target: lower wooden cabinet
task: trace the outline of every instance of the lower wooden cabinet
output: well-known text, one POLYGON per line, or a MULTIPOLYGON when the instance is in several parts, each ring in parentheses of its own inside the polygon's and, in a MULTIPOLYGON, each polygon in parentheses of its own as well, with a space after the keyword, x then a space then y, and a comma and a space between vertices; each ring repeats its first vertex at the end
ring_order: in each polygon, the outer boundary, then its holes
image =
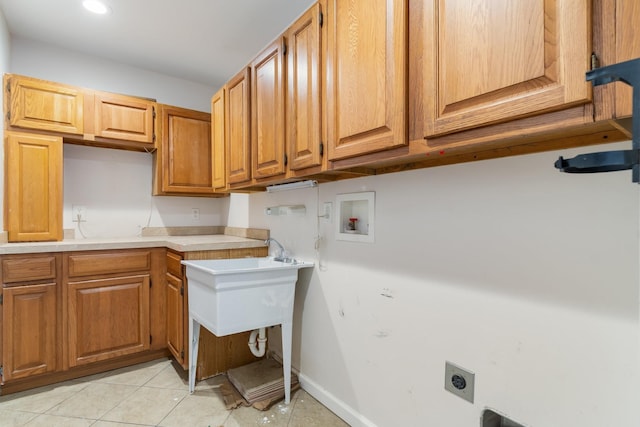
POLYGON ((44 253, 31 255, 8 255, 0 257, 2 303, 0 307, 0 361, 4 382, 56 371, 60 366, 60 340, 62 328, 60 314, 59 296, 60 292, 59 277, 61 258, 59 254, 44 253))
POLYGON ((166 304, 163 284, 166 268, 164 260, 166 248, 109 250, 10 255, 0 255, 0 270, 2 297, 0 304, 0 365, 2 372, 0 395, 4 393, 6 388, 16 391, 157 358, 167 354, 165 324, 166 304))
MULTIPOLYGON (((1 300, 0 307, 0 364, 2 371, 0 394, 9 393, 99 372, 172 354, 185 369, 189 367, 188 338, 188 285, 181 259, 206 259, 237 258, 267 255, 267 247, 188 252, 182 253, 162 248, 80 251, 55 253, 0 255, 1 300)), ((256 360, 247 345, 250 331, 219 338, 202 328, 197 366, 197 379, 203 379, 256 360)))
POLYGON ((149 274, 132 276, 72 282, 68 283, 68 310, 69 366, 76 366, 147 350, 150 345, 149 320, 149 274))
POLYGON ((167 252, 166 296, 167 306, 167 323, 166 327, 167 331, 167 346, 169 350, 181 366, 186 369, 188 365, 186 361, 186 340, 188 337, 188 330, 185 339, 185 318, 188 314, 184 296, 184 286, 182 272, 181 259, 181 255, 171 252, 167 252))
POLYGON ((56 348, 58 323, 56 293, 57 287, 56 283, 47 283, 9 287, 3 288, 2 352, 3 380, 7 381, 55 371, 57 366, 57 353, 56 348))

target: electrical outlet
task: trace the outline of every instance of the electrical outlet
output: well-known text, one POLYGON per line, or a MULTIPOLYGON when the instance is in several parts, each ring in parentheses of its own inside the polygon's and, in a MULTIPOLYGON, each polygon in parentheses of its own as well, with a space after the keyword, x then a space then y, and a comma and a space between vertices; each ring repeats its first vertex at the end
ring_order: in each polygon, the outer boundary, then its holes
POLYGON ((200 212, 199 213, 199 208, 192 208, 192 219, 197 220, 199 220, 200 212))
POLYGON ((323 205, 323 215, 319 215, 327 222, 331 222, 332 217, 331 212, 332 214, 332 202, 324 202, 323 205))
POLYGON ((72 205, 72 221, 75 222, 86 222, 87 220, 87 211, 86 206, 82 205, 72 205))
POLYGON ((474 392, 475 374, 465 369, 446 361, 445 366, 445 389, 461 398, 473 403, 474 399, 474 392))

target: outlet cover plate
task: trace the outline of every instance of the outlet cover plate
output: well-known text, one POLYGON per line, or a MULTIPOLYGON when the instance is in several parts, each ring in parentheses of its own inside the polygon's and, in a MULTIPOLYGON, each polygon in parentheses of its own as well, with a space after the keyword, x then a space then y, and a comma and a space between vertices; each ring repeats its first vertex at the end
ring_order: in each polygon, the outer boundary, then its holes
POLYGON ((475 374, 450 362, 446 361, 445 366, 445 389, 463 399, 473 403, 474 397, 475 374))

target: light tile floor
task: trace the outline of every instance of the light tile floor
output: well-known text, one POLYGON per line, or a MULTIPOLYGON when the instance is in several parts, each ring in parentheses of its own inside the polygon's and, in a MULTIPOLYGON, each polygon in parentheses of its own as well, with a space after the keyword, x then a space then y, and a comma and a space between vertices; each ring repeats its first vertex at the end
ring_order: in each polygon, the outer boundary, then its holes
POLYGON ((197 383, 195 394, 188 394, 188 375, 179 367, 167 359, 154 361, 87 377, 0 397, 0 427, 26 426, 67 427, 104 427, 133 426, 190 427, 242 427, 255 426, 286 427, 343 427, 348 425, 303 390, 298 390, 292 394, 291 404, 285 405, 283 401, 266 411, 259 411, 253 408, 241 407, 231 411, 226 409, 219 388, 224 377, 218 376, 197 383))

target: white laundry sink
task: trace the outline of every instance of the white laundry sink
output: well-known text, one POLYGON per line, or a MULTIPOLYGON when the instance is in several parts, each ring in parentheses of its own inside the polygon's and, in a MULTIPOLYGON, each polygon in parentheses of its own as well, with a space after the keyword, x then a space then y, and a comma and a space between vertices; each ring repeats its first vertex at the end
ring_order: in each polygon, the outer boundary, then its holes
POLYGON ((277 325, 282 326, 283 363, 285 386, 285 402, 290 403, 290 383, 292 326, 295 289, 299 269, 313 267, 313 263, 294 260, 277 261, 270 257, 230 259, 181 261, 185 265, 188 284, 188 300, 191 342, 189 384, 191 393, 195 388, 195 374, 200 326, 204 326, 216 336, 222 336, 277 325))
POLYGON ((251 258, 181 261, 186 267, 189 297, 189 315, 217 336, 221 336, 280 324, 292 321, 294 295, 299 269, 313 267, 313 263, 296 261, 288 262, 280 262, 266 256, 265 258, 251 258))

